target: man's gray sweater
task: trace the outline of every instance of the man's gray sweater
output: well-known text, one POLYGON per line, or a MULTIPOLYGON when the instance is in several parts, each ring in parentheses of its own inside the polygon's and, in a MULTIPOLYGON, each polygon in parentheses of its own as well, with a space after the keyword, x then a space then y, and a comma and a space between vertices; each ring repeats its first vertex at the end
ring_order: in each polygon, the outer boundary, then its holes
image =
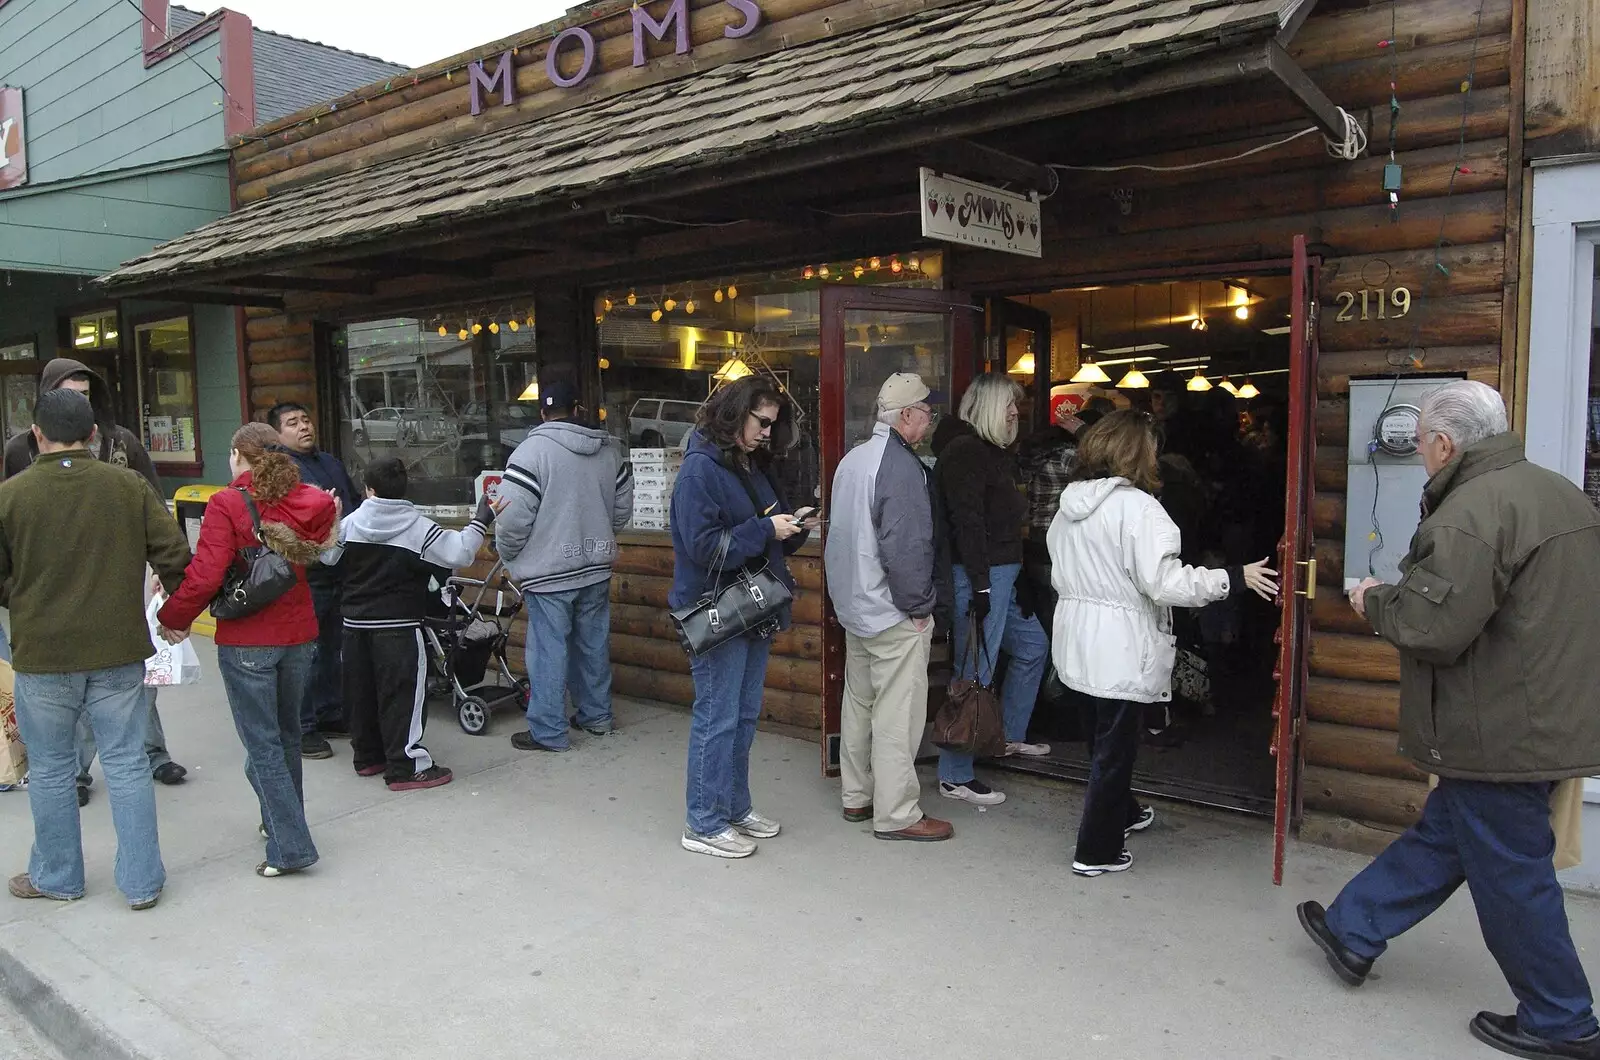
POLYGON ((551 421, 533 429, 512 455, 498 491, 503 506, 495 519, 495 545, 513 581, 525 592, 553 593, 586 587, 609 579, 616 552, 615 532, 626 526, 632 517, 634 485, 631 464, 624 459, 619 444, 605 432, 566 421, 551 421))

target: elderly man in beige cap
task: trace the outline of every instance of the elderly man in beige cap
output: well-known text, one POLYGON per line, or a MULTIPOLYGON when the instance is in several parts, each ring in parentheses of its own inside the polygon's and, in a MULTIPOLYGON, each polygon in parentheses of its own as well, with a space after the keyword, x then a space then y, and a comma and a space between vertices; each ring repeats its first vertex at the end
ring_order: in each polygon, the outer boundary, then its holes
POLYGON ((913 450, 931 430, 935 414, 927 403, 930 390, 916 374, 896 373, 883 384, 877 402, 877 422, 872 437, 845 456, 836 469, 832 489, 831 527, 824 550, 828 588, 838 619, 846 631, 846 667, 842 714, 841 774, 844 818, 853 822, 872 821, 877 839, 937 842, 953 836, 951 824, 923 815, 915 759, 925 723, 928 661, 936 597, 934 579, 934 527, 927 471, 913 450))

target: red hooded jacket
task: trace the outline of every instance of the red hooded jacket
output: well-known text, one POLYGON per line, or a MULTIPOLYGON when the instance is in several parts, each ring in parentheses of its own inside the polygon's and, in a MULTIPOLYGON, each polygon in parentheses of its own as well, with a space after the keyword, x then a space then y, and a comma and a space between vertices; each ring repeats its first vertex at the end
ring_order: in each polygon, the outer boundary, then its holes
MULTIPOLYGON (((264 505, 257 501, 266 545, 296 565, 298 577, 294 588, 261 611, 242 619, 217 621, 216 644, 238 647, 291 646, 311 642, 317 638, 318 626, 303 568, 317 562, 321 552, 336 543, 337 514, 332 497, 320 490, 300 483, 278 503, 264 505)), ((203 516, 198 544, 180 587, 162 607, 157 618, 166 629, 187 630, 220 590, 229 568, 237 561, 241 550, 257 545, 248 507, 237 488, 250 489, 253 476, 247 471, 210 499, 203 516)))

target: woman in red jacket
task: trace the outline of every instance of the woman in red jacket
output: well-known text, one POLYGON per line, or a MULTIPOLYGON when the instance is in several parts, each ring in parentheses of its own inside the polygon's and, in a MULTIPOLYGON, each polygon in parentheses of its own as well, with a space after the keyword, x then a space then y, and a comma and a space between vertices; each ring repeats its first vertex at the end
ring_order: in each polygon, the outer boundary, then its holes
POLYGON ((258 544, 244 493, 253 499, 260 515, 262 542, 297 566, 297 584, 263 610, 239 620, 218 620, 215 639, 222 676, 237 729, 247 755, 246 774, 259 799, 267 859, 256 868, 259 875, 273 877, 303 870, 319 860, 304 814, 299 709, 310 678, 317 623, 303 569, 335 543, 338 509, 330 494, 301 483, 297 468, 267 423, 248 423, 234 433, 230 458, 234 481, 207 503, 196 551, 179 589, 160 610, 158 620, 166 630, 186 631, 217 593, 242 550, 258 544))

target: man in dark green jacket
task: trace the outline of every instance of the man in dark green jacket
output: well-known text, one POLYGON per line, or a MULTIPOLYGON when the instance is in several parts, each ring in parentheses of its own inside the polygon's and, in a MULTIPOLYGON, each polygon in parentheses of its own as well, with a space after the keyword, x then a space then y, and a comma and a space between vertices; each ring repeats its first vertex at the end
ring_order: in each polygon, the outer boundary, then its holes
POLYGON ((146 711, 143 662, 154 653, 144 613, 143 592, 147 562, 170 592, 178 587, 191 554, 184 536, 157 496, 135 472, 93 458, 89 447, 96 433, 93 409, 84 396, 64 387, 40 395, 32 429, 40 452, 31 470, 0 483, 0 581, 10 579, 17 717, 30 760, 29 796, 36 834, 27 872, 9 880, 9 893, 18 898, 76 899, 84 894, 85 882, 75 778, 78 770, 75 733, 85 715, 99 744, 118 840, 115 882, 135 910, 155 905, 164 883, 151 774, 144 749, 146 711))
POLYGON ((1390 940, 1421 922, 1465 882, 1473 895, 1484 939, 1520 1003, 1514 1016, 1481 1012, 1470 1022, 1473 1034, 1490 1046, 1522 1057, 1600 1058, 1600 1028, 1592 1011, 1592 992, 1572 941, 1554 868, 1550 800, 1555 781, 1600 773, 1600 719, 1592 669, 1600 639, 1600 515, 1576 485, 1526 460, 1521 440, 1509 432, 1500 394, 1482 383, 1457 381, 1430 392, 1423 402, 1417 438, 1430 477, 1423 495, 1423 515, 1397 586, 1366 580, 1351 593, 1352 604, 1401 655, 1400 752, 1439 779, 1418 822, 1345 887, 1329 909, 1310 901, 1299 906, 1300 921, 1344 981, 1359 986, 1390 940))

